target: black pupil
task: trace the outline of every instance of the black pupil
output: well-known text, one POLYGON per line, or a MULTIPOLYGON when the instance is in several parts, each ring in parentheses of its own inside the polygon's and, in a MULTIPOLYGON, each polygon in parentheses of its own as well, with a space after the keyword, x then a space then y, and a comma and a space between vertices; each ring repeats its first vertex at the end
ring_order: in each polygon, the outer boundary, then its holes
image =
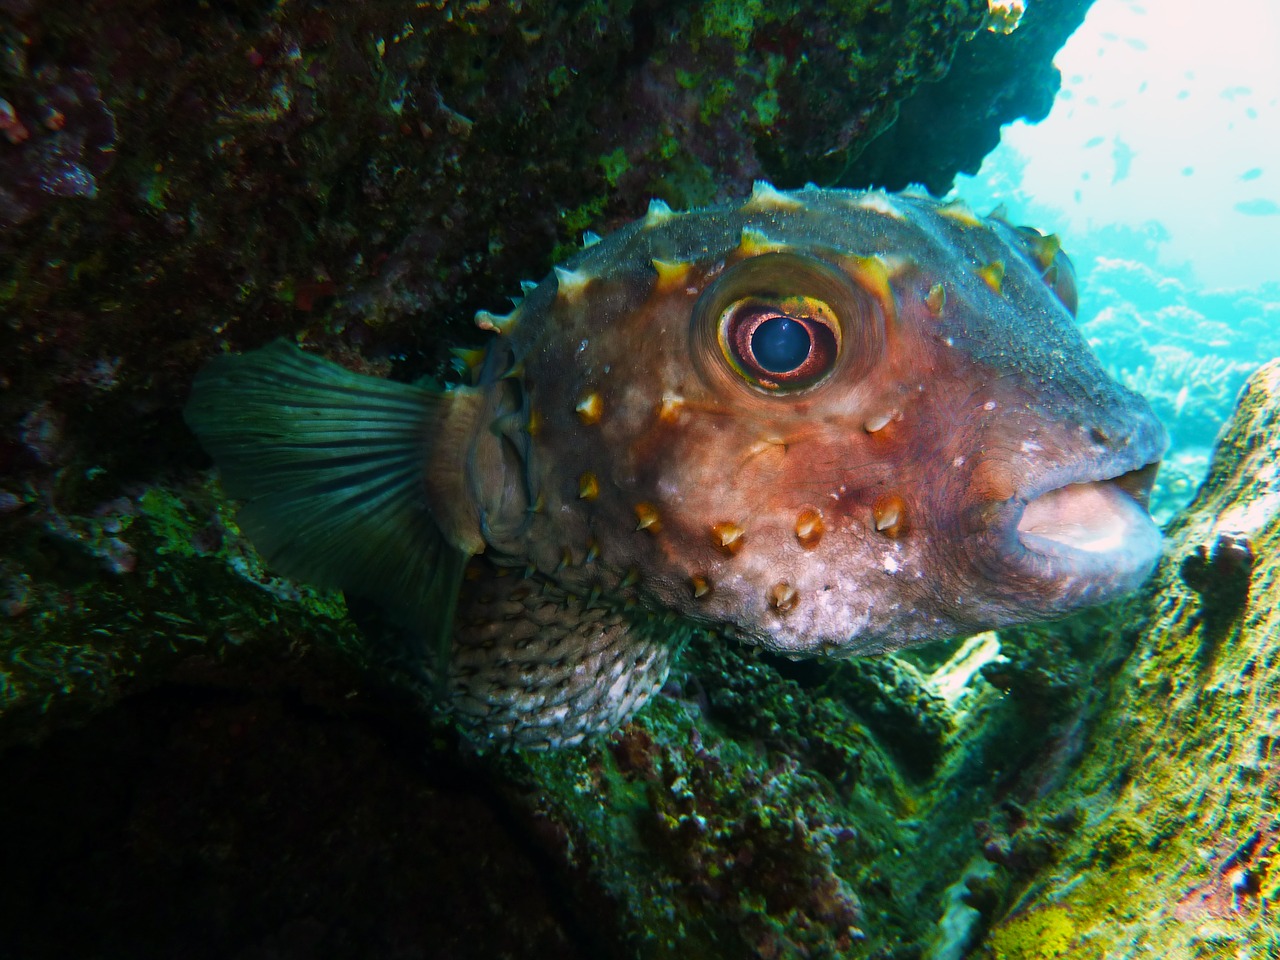
POLYGON ((808 357, 812 346, 811 334, 803 323, 789 317, 776 316, 762 322, 751 334, 751 349, 755 360, 764 371, 779 374, 794 371, 803 364, 808 357))

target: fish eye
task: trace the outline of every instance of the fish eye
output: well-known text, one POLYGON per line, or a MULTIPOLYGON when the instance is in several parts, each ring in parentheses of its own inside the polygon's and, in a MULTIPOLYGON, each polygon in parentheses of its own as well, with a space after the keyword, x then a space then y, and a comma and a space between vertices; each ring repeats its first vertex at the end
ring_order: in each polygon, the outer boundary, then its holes
POLYGON ((796 297, 781 303, 762 302, 750 297, 732 304, 722 314, 719 332, 721 347, 731 366, 747 380, 764 389, 802 389, 819 381, 832 369, 839 352, 839 328, 829 305, 812 298, 796 297))
POLYGON ((781 396, 820 387, 838 373, 846 383, 861 378, 879 361, 884 349, 884 319, 873 300, 851 276, 835 264, 812 254, 783 250, 757 254, 727 266, 700 294, 691 317, 691 346, 695 365, 710 382, 731 386, 736 383, 762 395, 781 396))

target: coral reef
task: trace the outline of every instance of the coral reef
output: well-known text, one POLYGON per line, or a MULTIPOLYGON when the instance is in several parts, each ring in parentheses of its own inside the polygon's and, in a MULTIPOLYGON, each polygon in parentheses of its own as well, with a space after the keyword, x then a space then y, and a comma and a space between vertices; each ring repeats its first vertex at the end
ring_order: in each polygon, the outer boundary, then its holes
POLYGON ((1256 290, 1200 290, 1176 275, 1165 275, 1132 260, 1095 256, 1081 272, 1087 302, 1099 308, 1081 320, 1081 327, 1112 375, 1147 398, 1171 435, 1172 447, 1152 497, 1152 513, 1162 524, 1186 506, 1207 469, 1210 452, 1219 430, 1231 413, 1243 383, 1265 358, 1280 355, 1280 287, 1272 283, 1256 290))
POLYGON ((1273 287, 1244 291, 1198 289, 1176 275, 1164 275, 1136 261, 1103 257, 1094 259, 1081 272, 1097 312, 1082 319, 1082 328, 1112 369, 1130 386, 1145 393, 1182 447, 1209 449, 1232 410, 1245 378, 1266 358, 1280 354, 1280 289, 1273 287))
POLYGON ((96 198, 99 178, 112 166, 116 136, 114 120, 90 74, 80 68, 63 71, 53 64, 33 71, 13 94, 13 101, 0 98, 0 131, 8 145, 5 167, 0 168, 0 230, 29 220, 56 197, 96 198))
POLYGON ((0 742, 39 737, 49 721, 64 722, 86 716, 127 692, 139 691, 179 670, 198 672, 205 666, 239 664, 238 670, 278 669, 307 655, 333 661, 358 675, 370 654, 349 620, 341 596, 322 593, 272 576, 238 533, 231 508, 212 484, 137 486, 83 514, 64 513, 42 493, 10 494, 8 508, 0 512, 0 538, 7 546, 0 563, 0 742))

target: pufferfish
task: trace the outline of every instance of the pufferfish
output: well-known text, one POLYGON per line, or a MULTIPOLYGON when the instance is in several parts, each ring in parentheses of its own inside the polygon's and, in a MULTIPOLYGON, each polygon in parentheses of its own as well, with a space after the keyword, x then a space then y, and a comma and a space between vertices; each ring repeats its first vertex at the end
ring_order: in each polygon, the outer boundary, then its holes
POLYGON ((786 193, 760 182, 745 203, 677 213, 655 200, 644 218, 591 245, 535 286, 509 315, 478 314, 478 324, 493 334, 457 386, 408 384, 357 374, 284 343, 214 360, 198 377, 185 416, 221 470, 228 493, 246 501, 239 522, 272 568, 295 578, 374 599, 415 630, 454 714, 482 740, 531 747, 562 747, 619 727, 660 689, 683 639, 699 628, 793 657, 873 654, 1002 625, 1053 618, 1135 589, 1154 569, 1162 540, 1145 507, 1167 436, 1144 399, 1107 377, 1074 324, 1075 274, 1055 238, 920 195, 814 188, 786 193))

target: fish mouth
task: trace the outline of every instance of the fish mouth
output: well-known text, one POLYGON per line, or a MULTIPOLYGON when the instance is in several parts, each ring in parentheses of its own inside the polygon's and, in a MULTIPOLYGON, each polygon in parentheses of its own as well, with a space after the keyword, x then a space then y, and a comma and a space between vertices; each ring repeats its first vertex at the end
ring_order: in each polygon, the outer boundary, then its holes
POLYGON ((1025 568, 1039 579, 1059 583, 1064 593, 1095 601, 1136 588, 1152 571, 1161 554, 1162 537, 1147 508, 1160 460, 1135 465, 1116 462, 1097 465, 1090 475, 1072 476, 1063 471, 1044 478, 1019 499, 1011 530, 1015 553, 1025 568))

